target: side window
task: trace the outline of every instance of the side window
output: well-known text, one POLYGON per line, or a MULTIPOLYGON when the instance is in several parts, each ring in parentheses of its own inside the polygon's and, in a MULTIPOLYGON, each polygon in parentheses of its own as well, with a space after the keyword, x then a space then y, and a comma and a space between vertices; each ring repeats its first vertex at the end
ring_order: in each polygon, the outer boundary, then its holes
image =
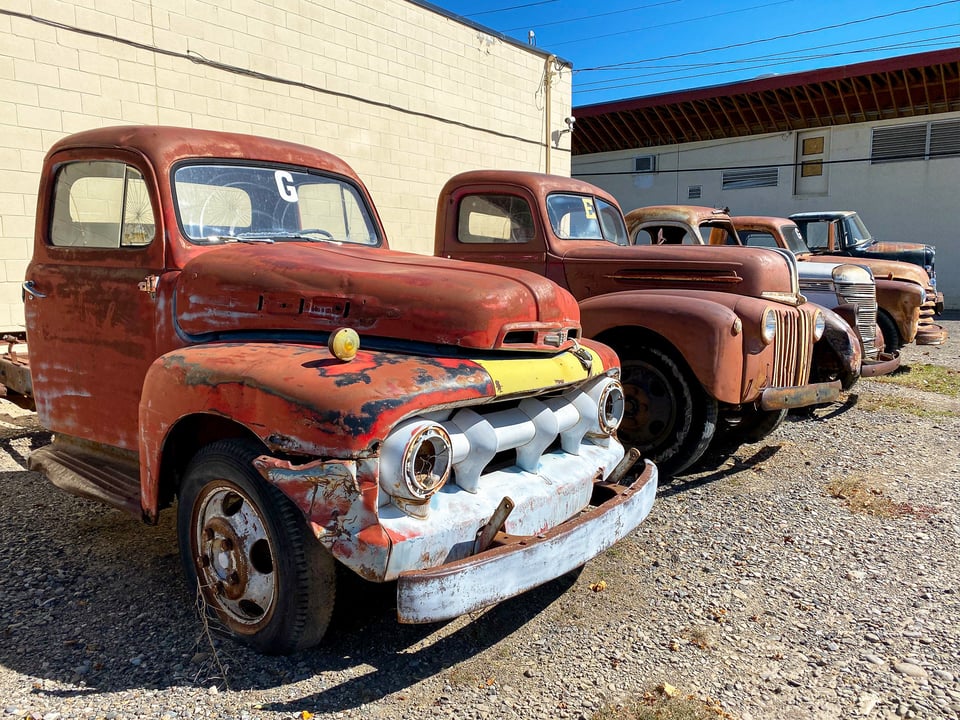
POLYGON ((731 227, 725 224, 701 224, 698 229, 704 244, 713 245, 735 245, 739 244, 731 227))
POLYGON ((828 249, 828 234, 829 224, 825 222, 815 222, 808 222, 803 229, 807 246, 812 250, 819 249, 828 249))
POLYGON ((50 235, 50 243, 55 246, 66 247, 116 248, 145 246, 152 242, 155 232, 155 220, 147 186, 138 170, 119 162, 93 161, 68 163, 59 169, 55 185, 50 235))
POLYGON ((635 244, 669 245, 690 244, 699 244, 691 238, 685 228, 671 225, 654 225, 644 227, 638 232, 635 244))
POLYGON ((528 203, 522 198, 510 195, 491 195, 473 195, 465 197, 460 201, 458 220, 458 240, 462 243, 527 243, 535 237, 535 229, 532 213, 528 203))
POLYGON ((761 230, 740 230, 739 235, 744 245, 759 247, 777 248, 778 246, 772 234, 761 230))

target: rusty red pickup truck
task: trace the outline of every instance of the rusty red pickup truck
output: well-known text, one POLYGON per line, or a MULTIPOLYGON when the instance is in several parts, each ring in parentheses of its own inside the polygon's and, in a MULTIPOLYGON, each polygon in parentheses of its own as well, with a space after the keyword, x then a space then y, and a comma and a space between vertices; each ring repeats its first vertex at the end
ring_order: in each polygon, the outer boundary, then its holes
POLYGON ((566 177, 522 172, 486 170, 462 173, 447 181, 438 200, 434 254, 445 257, 532 270, 567 288, 580 302, 584 333, 613 347, 622 359, 627 408, 618 437, 653 458, 665 477, 684 471, 700 458, 717 435, 729 442, 757 441, 777 426, 789 409, 834 401, 839 395, 840 381, 809 383, 813 346, 825 329, 822 311, 806 303, 799 291, 796 261, 789 255, 768 249, 716 247, 708 249, 667 245, 645 247, 630 245, 622 211, 613 196, 592 184, 566 177))
POLYGON ((163 508, 176 504, 181 559, 186 576, 219 627, 266 653, 287 653, 318 643, 330 622, 338 562, 370 581, 396 581, 401 622, 427 622, 450 618, 508 598, 574 569, 632 531, 650 512, 657 486, 657 468, 624 449, 615 436, 626 403, 613 350, 582 337, 578 305, 570 293, 536 274, 391 251, 368 192, 351 168, 335 156, 300 145, 250 136, 178 128, 142 126, 89 130, 58 141, 45 158, 39 192, 34 249, 24 283, 28 356, 8 354, 0 369, 11 391, 34 400, 40 421, 55 437, 28 461, 60 488, 124 509, 153 524, 163 508))

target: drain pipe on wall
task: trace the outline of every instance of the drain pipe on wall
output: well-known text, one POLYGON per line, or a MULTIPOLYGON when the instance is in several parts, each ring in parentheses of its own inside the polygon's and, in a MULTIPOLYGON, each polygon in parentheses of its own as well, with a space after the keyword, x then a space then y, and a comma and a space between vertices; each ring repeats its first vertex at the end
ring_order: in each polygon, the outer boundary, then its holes
POLYGON ((551 174, 551 146, 552 142, 551 121, 551 115, 552 95, 551 90, 553 74, 554 76, 553 66, 556 60, 556 56, 551 54, 547 58, 545 62, 544 76, 545 120, 545 174, 551 174))

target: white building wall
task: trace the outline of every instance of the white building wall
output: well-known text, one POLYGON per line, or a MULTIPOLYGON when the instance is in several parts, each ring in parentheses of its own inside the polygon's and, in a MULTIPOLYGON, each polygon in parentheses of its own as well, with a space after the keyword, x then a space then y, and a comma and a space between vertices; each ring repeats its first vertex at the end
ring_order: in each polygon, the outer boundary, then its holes
MULTIPOLYGON (((549 131, 561 128, 571 106, 571 70, 551 65, 551 128, 546 127, 544 72, 548 64, 545 52, 511 43, 407 0, 189 0, 4 0, 0 8, 0 329, 17 329, 23 322, 20 284, 31 252, 37 187, 43 154, 56 140, 74 131, 116 124, 163 124, 251 133, 308 144, 340 155, 360 174, 374 197, 393 248, 432 253, 436 199, 444 181, 460 170, 491 167, 544 171, 549 131)), ((569 134, 550 150, 552 172, 570 174, 569 134)))
POLYGON ((612 192, 626 211, 640 206, 669 203, 729 207, 732 214, 784 216, 803 211, 842 209, 856 210, 874 236, 881 240, 921 242, 937 245, 937 286, 944 292, 948 309, 960 308, 960 240, 955 213, 960 182, 960 156, 870 164, 872 128, 960 119, 960 112, 881 122, 865 123, 802 131, 804 136, 821 132, 826 140, 827 193, 820 194, 797 194, 797 132, 791 132, 578 156, 573 158, 572 174, 612 192), (775 187, 722 190, 722 168, 779 165, 779 184, 775 187), (632 173, 634 156, 655 154, 657 173, 632 173), (700 200, 688 200, 688 187, 699 184, 703 191, 700 200))

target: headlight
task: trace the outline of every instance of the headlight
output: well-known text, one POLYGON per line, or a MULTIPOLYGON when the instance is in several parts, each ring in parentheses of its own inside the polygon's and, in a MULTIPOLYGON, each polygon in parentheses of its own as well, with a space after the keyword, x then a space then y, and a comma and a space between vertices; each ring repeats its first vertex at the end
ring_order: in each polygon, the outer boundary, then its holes
POLYGON ((380 465, 380 486, 402 510, 421 517, 426 515, 426 505, 431 497, 449 479, 452 463, 452 444, 449 434, 440 424, 423 419, 413 419, 402 424, 392 431, 382 446, 380 465))
POLYGON ((869 270, 855 265, 847 264, 841 264, 833 269, 832 274, 834 281, 839 284, 862 284, 864 285, 872 283, 872 274, 869 270))
POLYGON ((826 320, 824 314, 818 309, 816 312, 814 322, 814 340, 817 341, 822 337, 826 326, 826 320))
POLYGON ((764 312, 761 327, 761 336, 765 344, 772 344, 776 336, 777 322, 776 311, 772 308, 767 308, 764 312))
POLYGON ((616 431, 623 419, 625 408, 625 401, 623 389, 620 383, 615 380, 604 386, 598 402, 598 423, 601 430, 610 436, 616 431))

